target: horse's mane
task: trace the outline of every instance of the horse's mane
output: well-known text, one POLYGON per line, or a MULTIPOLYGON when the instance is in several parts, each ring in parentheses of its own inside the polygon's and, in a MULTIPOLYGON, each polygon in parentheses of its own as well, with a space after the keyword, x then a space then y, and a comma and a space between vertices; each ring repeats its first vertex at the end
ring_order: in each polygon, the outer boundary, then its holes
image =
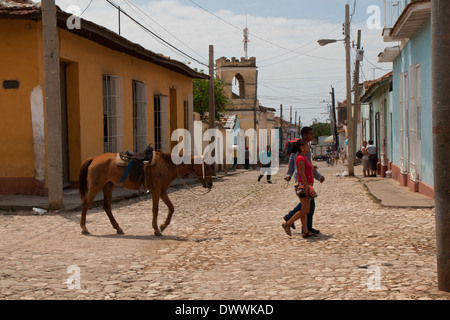
POLYGON ((159 155, 164 161, 169 163, 172 164, 173 164, 173 163, 172 159, 171 154, 162 152, 160 151, 156 151, 156 155, 159 155))
MULTIPOLYGON (((156 151, 156 155, 159 155, 163 160, 164 161, 170 164, 171 164, 175 165, 173 161, 172 160, 172 155, 169 153, 165 153, 160 151, 156 151)), ((191 161, 193 161, 193 156, 191 156, 191 161)))

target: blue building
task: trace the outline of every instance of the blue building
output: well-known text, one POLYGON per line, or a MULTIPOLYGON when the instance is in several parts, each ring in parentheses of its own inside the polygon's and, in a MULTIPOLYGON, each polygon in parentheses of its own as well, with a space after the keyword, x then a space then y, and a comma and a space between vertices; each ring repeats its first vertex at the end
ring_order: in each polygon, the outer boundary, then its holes
POLYGON ((378 79, 364 82, 364 95, 360 98, 361 104, 361 135, 362 141, 368 141, 372 140, 377 148, 377 152, 379 160, 379 172, 382 177, 386 177, 386 172, 388 169, 389 160, 393 159, 392 136, 390 118, 391 111, 392 87, 392 71, 378 79))
POLYGON ((402 186, 408 186, 411 191, 418 192, 434 197, 433 159, 431 74, 431 0, 415 0, 385 1, 385 23, 392 17, 388 15, 398 9, 398 17, 391 19, 392 25, 386 24, 383 33, 384 42, 396 42, 396 45, 385 49, 379 56, 379 62, 393 62, 392 89, 391 98, 388 107, 386 123, 387 124, 390 147, 388 168, 392 171, 392 177, 399 181, 402 186))

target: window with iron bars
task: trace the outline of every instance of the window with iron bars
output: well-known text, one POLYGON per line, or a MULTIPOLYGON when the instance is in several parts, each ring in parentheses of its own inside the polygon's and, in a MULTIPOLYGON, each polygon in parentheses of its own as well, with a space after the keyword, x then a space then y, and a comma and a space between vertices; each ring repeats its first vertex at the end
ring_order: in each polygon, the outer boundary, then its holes
POLYGON ((168 129, 168 97, 163 95, 154 95, 154 125, 155 145, 154 149, 160 151, 165 152, 169 152, 168 129))
POLYGON ((113 153, 118 152, 123 150, 124 144, 123 121, 123 101, 122 82, 122 78, 114 75, 103 75, 103 114, 104 136, 104 152, 106 153, 110 152, 113 153))
POLYGON ((143 151, 147 146, 148 135, 147 130, 147 85, 141 82, 133 81, 133 129, 134 151, 137 152, 143 151))

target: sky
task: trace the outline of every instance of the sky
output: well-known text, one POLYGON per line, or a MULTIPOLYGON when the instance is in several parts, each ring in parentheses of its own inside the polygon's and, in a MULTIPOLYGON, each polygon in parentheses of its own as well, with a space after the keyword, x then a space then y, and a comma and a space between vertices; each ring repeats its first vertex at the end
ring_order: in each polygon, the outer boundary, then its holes
MULTIPOLYGON (((310 125, 313 121, 326 122, 329 117, 328 107, 331 103, 331 86, 335 89, 336 101, 343 101, 346 97, 345 49, 344 42, 338 42, 322 47, 317 44, 317 39, 344 39, 342 25, 345 19, 345 5, 350 4, 351 22, 351 38, 356 44, 357 30, 361 29, 364 60, 361 65, 360 82, 381 77, 392 69, 392 63, 378 63, 378 54, 393 43, 383 43, 381 35, 383 24, 383 0, 226 0, 112 0, 126 12, 166 41, 190 57, 183 55, 157 40, 125 16, 121 18, 121 35, 152 51, 163 54, 197 69, 207 71, 209 45, 214 45, 214 59, 244 57, 243 30, 247 25, 249 31, 248 56, 255 57, 258 70, 258 98, 261 105, 276 109, 278 117, 283 104, 283 118, 289 120, 292 106, 292 117, 300 117, 302 125, 310 125), (380 17, 376 11, 367 11, 372 5, 379 7, 380 17), (377 17, 381 24, 377 25, 377 17), (376 28, 370 27, 375 23, 376 28)), ((118 11, 105 0, 56 0, 56 4, 65 11, 69 11, 70 6, 78 6, 83 17, 118 33, 118 11)), ((355 61, 352 49, 352 67, 355 61)))

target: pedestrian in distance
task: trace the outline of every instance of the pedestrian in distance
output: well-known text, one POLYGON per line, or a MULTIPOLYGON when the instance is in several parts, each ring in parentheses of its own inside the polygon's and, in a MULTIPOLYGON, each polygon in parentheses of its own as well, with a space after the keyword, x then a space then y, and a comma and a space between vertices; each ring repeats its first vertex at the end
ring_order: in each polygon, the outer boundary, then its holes
POLYGON ((287 222, 282 224, 282 227, 289 236, 292 236, 290 228, 296 220, 300 219, 302 224, 302 236, 305 238, 316 235, 308 229, 307 222, 307 216, 310 211, 310 206, 311 200, 317 196, 313 188, 314 180, 313 172, 314 170, 312 163, 307 158, 307 153, 310 153, 309 143, 305 140, 299 140, 299 153, 296 161, 296 165, 298 173, 298 180, 297 195, 299 198, 302 205, 301 210, 297 211, 287 222))
POLYGON ((333 153, 334 153, 334 157, 335 165, 338 165, 339 161, 339 154, 338 150, 334 150, 333 153))
POLYGON ((340 151, 340 157, 343 165, 345 162, 345 149, 342 147, 340 151))
POLYGON ((249 157, 249 150, 248 146, 246 147, 245 148, 245 162, 244 167, 245 169, 249 169, 250 165, 249 160, 250 155, 249 157))
POLYGON ((233 145, 232 147, 233 155, 233 164, 232 168, 234 171, 237 167, 238 163, 238 147, 237 145, 233 145))
POLYGON ((378 163, 377 149, 375 145, 374 144, 373 140, 369 140, 369 145, 367 148, 367 150, 369 154, 369 158, 370 176, 372 177, 376 177, 377 175, 377 161, 378 163))
POLYGON ((370 175, 369 172, 370 168, 369 167, 369 154, 367 145, 367 141, 363 141, 361 151, 363 155, 362 159, 361 157, 363 167, 363 171, 364 177, 368 177, 370 175))
POLYGON ((264 176, 265 175, 267 175, 267 183, 272 184, 271 177, 271 151, 270 146, 267 146, 267 149, 262 151, 260 154, 259 159, 260 165, 261 167, 260 172, 260 176, 258 177, 258 181, 259 183, 264 176))
MULTIPOLYGON (((289 161, 289 165, 287 174, 285 177, 285 181, 290 181, 293 174, 294 176, 294 180, 297 184, 298 176, 296 165, 296 161, 298 154, 296 153, 291 153, 289 161)), ((316 200, 312 199, 310 205, 310 211, 307 217, 307 224, 309 231, 317 234, 321 232, 313 228, 313 218, 315 211, 315 201, 316 200)), ((303 127, 301 131, 302 139, 309 144, 314 138, 314 130, 310 127, 303 127)), ((284 220, 287 221, 297 212, 301 210, 302 204, 300 201, 297 206, 286 215, 284 216, 284 220)), ((322 183, 325 181, 325 177, 324 177, 317 171, 317 167, 314 165, 313 170, 314 179, 322 183)), ((312 163, 311 158, 311 152, 307 152, 306 156, 309 162, 312 163)), ((295 152, 299 150, 298 145, 295 150, 295 152)), ((292 224, 292 228, 295 229, 295 224, 292 224)), ((297 185, 293 185, 296 191, 297 185)))

